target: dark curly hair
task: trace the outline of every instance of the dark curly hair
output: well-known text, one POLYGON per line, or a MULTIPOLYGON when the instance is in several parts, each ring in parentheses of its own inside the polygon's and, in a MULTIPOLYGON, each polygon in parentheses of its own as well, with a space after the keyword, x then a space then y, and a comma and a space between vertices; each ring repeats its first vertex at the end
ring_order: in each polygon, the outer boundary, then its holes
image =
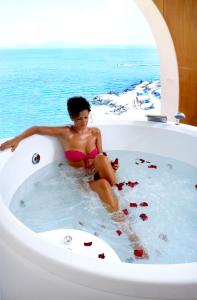
POLYGON ((79 113, 84 110, 88 110, 90 112, 91 110, 89 102, 83 97, 81 96, 76 96, 69 98, 67 101, 67 109, 69 114, 71 118, 72 119, 79 116, 79 113))

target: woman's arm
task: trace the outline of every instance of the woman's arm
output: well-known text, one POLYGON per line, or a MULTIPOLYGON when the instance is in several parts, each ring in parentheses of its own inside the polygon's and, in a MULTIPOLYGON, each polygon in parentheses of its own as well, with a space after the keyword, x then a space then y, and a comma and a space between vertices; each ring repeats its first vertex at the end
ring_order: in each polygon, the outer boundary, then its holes
POLYGON ((5 142, 0 145, 0 149, 1 151, 6 149, 11 148, 11 151, 14 151, 20 142, 24 139, 32 135, 37 134, 48 135, 57 136, 61 136, 63 133, 63 128, 65 128, 64 126, 58 127, 39 126, 35 126, 26 130, 22 133, 14 138, 5 142))
POLYGON ((96 129, 96 146, 99 153, 103 153, 102 144, 102 139, 100 130, 97 128, 96 129))
MULTIPOLYGON (((107 153, 105 152, 103 152, 102 147, 102 142, 101 133, 99 129, 97 127, 97 136, 96 145, 99 152, 100 153, 101 153, 106 156, 107 156, 107 153)), ((113 161, 111 161, 111 165, 114 170, 114 171, 118 171, 116 170, 120 167, 119 166, 118 158, 117 158, 113 161)))

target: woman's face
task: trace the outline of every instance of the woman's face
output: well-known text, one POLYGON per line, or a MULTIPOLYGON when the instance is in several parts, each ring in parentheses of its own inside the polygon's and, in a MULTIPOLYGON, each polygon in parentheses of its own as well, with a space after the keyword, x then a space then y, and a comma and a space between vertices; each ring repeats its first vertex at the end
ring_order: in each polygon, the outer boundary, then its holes
POLYGON ((75 127, 79 128, 83 128, 87 127, 88 122, 89 118, 89 112, 88 110, 84 110, 82 111, 81 111, 77 117, 73 118, 73 120, 75 127))

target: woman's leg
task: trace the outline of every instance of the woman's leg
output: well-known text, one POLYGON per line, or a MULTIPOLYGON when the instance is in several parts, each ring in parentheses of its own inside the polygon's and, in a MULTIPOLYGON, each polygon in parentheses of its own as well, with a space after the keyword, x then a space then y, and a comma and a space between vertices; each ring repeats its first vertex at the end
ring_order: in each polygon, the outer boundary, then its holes
POLYGON ((132 228, 124 223, 125 219, 125 218, 124 214, 120 211, 119 210, 119 204, 117 199, 107 179, 102 178, 95 181, 93 181, 89 182, 90 187, 93 191, 97 193, 101 200, 105 203, 107 210, 111 213, 115 213, 114 217, 113 218, 115 221, 120 222, 122 230, 125 232, 129 239, 132 243, 134 249, 143 249, 143 257, 140 258, 148 258, 148 254, 147 253, 141 244, 140 240, 133 230, 132 229, 132 228))
POLYGON ((118 201, 114 193, 108 180, 107 180, 103 178, 97 179, 99 180, 89 182, 90 188, 98 194, 101 200, 105 203, 107 208, 109 212, 114 212, 119 210, 119 206, 118 201))
POLYGON ((117 181, 114 169, 113 169, 111 164, 107 157, 103 155, 97 155, 97 156, 94 161, 94 165, 96 170, 96 172, 98 172, 100 178, 106 179, 111 185, 115 185, 117 182, 117 181))
MULTIPOLYGON (((93 181, 89 182, 90 188, 99 195, 100 199, 104 202, 106 206, 108 211, 112 213, 119 213, 119 208, 118 201, 115 195, 112 190, 111 186, 107 180, 102 178, 103 179, 98 179, 97 181, 93 181)), ((132 229, 130 225, 129 226, 124 222, 125 220, 123 212, 119 217, 118 215, 113 218, 116 222, 121 222, 120 225, 119 225, 128 237, 128 238, 132 243, 133 248, 134 250, 138 249, 142 249, 143 251, 142 259, 147 258, 148 258, 148 255, 146 251, 142 245, 139 238, 132 229)))

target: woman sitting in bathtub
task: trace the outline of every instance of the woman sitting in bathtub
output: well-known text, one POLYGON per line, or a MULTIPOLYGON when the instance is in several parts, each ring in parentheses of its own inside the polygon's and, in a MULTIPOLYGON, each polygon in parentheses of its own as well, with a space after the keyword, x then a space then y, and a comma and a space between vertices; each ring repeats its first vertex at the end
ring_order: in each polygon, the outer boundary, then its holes
MULTIPOLYGON (((125 216, 123 212, 119 210, 119 203, 111 187, 117 183, 115 171, 117 170, 119 164, 112 164, 109 160, 105 153, 103 153, 101 135, 99 128, 91 128, 87 127, 89 118, 89 114, 91 110, 89 102, 84 97, 73 97, 67 100, 67 107, 69 115, 74 125, 53 127, 43 126, 35 126, 28 129, 21 134, 12 139, 5 142, 0 146, 0 151, 9 148, 14 151, 20 142, 22 140, 34 134, 49 135, 58 137, 63 146, 68 164, 72 167, 85 169, 85 176, 90 188, 97 193, 99 197, 105 205, 108 211, 113 214, 114 219, 117 221, 123 222, 125 216)), ((139 238, 131 230, 129 238, 139 246, 139 238)))

